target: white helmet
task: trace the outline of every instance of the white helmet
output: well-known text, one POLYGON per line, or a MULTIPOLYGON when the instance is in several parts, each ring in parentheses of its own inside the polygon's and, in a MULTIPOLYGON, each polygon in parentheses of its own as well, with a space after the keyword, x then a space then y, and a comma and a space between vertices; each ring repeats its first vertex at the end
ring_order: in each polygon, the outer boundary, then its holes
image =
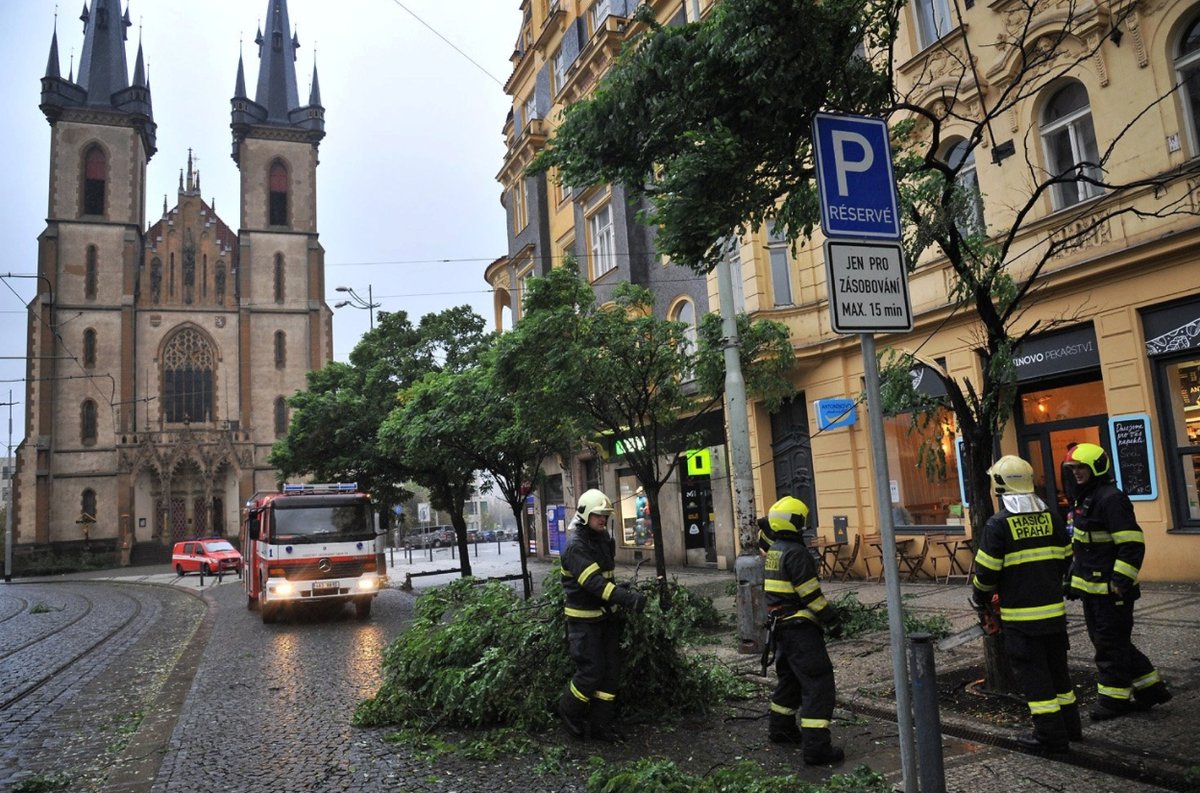
POLYGON ((612 514, 614 510, 611 500, 601 491, 597 489, 589 489, 580 496, 577 507, 577 511, 583 522, 587 523, 593 513, 607 516, 612 514))
POLYGON ((1034 472, 1032 466, 1025 460, 1014 455, 1005 455, 998 460, 987 472, 992 481, 993 492, 998 495, 1011 494, 1025 494, 1034 492, 1034 472))

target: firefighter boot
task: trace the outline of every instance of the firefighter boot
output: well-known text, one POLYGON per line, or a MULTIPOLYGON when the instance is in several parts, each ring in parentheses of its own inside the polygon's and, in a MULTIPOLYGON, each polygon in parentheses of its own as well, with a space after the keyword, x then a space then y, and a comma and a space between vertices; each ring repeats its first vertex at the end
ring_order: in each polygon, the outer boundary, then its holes
POLYGON ((580 740, 586 740, 588 729, 588 703, 580 700, 569 689, 560 696, 556 706, 556 712, 571 735, 580 740))
POLYGON ((798 746, 802 745, 802 735, 796 723, 794 715, 771 712, 769 716, 769 739, 772 743, 798 746))
POLYGON ((614 726, 615 706, 615 701, 596 698, 591 703, 589 719, 590 738, 612 744, 624 741, 624 735, 614 726))
POLYGON ((841 761, 845 758, 844 750, 840 747, 832 746, 830 729, 825 728, 806 728, 802 730, 803 736, 803 761, 805 765, 830 765, 841 761))
POLYGON ((1133 708, 1129 700, 1119 700, 1106 697, 1100 697, 1089 710, 1089 716, 1092 721, 1104 721, 1124 716, 1131 712, 1133 708))
POLYGON ((1153 685, 1133 693, 1132 708, 1139 711, 1149 711, 1154 705, 1163 704, 1171 700, 1174 696, 1161 681, 1153 685))
POLYGON ((1078 706, 1075 704, 1061 706, 1062 718, 1064 722, 1067 736, 1069 741, 1080 741, 1082 738, 1082 724, 1078 706))

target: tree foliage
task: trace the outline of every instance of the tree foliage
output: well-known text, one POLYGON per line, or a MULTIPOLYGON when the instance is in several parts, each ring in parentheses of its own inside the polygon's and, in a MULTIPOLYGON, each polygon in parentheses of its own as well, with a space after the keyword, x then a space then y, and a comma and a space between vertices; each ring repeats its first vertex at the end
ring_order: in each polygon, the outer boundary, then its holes
POLYGON ((771 217, 794 239, 798 233, 810 234, 818 217, 808 120, 815 111, 835 108, 849 112, 874 112, 888 101, 887 74, 857 53, 862 40, 883 43, 890 34, 889 4, 864 0, 726 0, 701 22, 672 27, 653 27, 622 54, 589 100, 573 104, 534 164, 534 171, 556 167, 563 183, 578 186, 617 182, 649 198, 651 209, 645 221, 658 226, 657 248, 673 261, 707 271, 721 259, 717 241, 771 217))
MULTIPOLYGON (((541 399, 574 417, 581 439, 591 440, 607 456, 620 441, 623 457, 645 490, 650 504, 655 563, 666 607, 666 571, 659 504, 659 491, 676 470, 680 454, 705 445, 703 429, 721 404, 724 382, 720 346, 713 350, 711 334, 700 337, 698 345, 688 337, 685 323, 657 318, 651 293, 627 282, 614 288, 612 304, 597 308, 589 287, 571 261, 542 278, 531 279, 529 299, 516 336, 501 351, 500 372, 515 387, 528 387, 541 399)), ((751 381, 776 400, 791 392, 785 375, 793 354, 784 327, 762 322, 747 327, 751 345, 742 349, 751 381)))

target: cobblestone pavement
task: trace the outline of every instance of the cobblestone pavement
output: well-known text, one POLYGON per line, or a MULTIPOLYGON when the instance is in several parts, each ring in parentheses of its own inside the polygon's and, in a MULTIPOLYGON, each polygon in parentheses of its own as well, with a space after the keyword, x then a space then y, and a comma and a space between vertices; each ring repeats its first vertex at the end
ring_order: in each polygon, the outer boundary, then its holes
MULTIPOLYGON (((831 644, 840 690, 834 738, 846 745, 848 761, 832 770, 803 768, 792 753, 766 743, 763 719, 771 680, 763 680, 763 697, 666 730, 634 725, 628 743, 615 747, 576 743, 557 732, 535 737, 539 752, 485 762, 423 753, 389 739, 390 730, 358 730, 348 725, 356 703, 377 690, 381 652, 402 629, 421 590, 447 582, 454 573, 412 577, 413 593, 391 590, 381 593, 369 622, 357 622, 350 611, 267 626, 247 608, 238 582, 220 584, 124 569, 109 575, 170 584, 202 593, 209 606, 209 635, 195 614, 189 616, 195 653, 172 666, 180 695, 177 723, 152 711, 121 752, 106 786, 83 789, 162 793, 275 789, 293 791, 498 791, 583 791, 592 754, 614 763, 649 755, 668 757, 695 774, 746 757, 775 772, 797 771, 812 782, 863 762, 898 782, 900 775, 887 633, 831 644)), ((1176 700, 1151 712, 1103 724, 1085 723, 1085 737, 1065 763, 1012 751, 1012 738, 1029 728, 1022 717, 1014 726, 942 711, 947 789, 951 791, 1074 791, 1136 793, 1164 788, 1105 772, 1112 759, 1138 760, 1150 771, 1168 771, 1167 789, 1188 790, 1181 781, 1200 764, 1200 678, 1200 606, 1195 587, 1149 587, 1139 607, 1135 638, 1171 683, 1176 700)), ((922 613, 947 615, 958 629, 973 621, 965 587, 921 583, 903 585, 909 606, 922 613)), ((80 730, 105 723, 103 709, 86 703, 96 697, 92 687, 75 687, 77 704, 40 718, 44 729, 21 744, 26 748, 55 734, 50 724, 71 716, 80 730)), ((688 568, 670 571, 679 581, 716 597, 719 609, 732 613, 732 573, 688 568)), ((478 577, 509 575, 518 569, 514 546, 481 546, 471 560, 478 577)), ((393 559, 394 582, 409 572, 445 571, 456 564, 445 551, 393 559)), ((49 773, 86 766, 86 751, 59 758, 49 747, 33 760, 23 756, 19 769, 49 773)), ((937 655, 940 681, 980 663, 979 643, 937 655)), ((1073 668, 1090 669, 1091 651, 1076 604, 1072 604, 1073 668)), ((884 601, 884 586, 852 582, 824 585, 831 598, 853 590, 864 604, 884 601)), ((719 648, 723 660, 746 671, 757 665, 757 659, 735 653, 732 639, 719 648)), ((5 739, 0 789, 11 775, 18 749, 5 739)), ((135 664, 118 664, 126 682, 144 674, 135 664)), ((529 565, 536 584, 550 571, 545 562, 529 565)), ((7 627, 8 602, 0 599, 0 631, 7 627)), ((1085 707, 1094 693, 1078 689, 1085 707)), ((188 637, 171 639, 176 648, 188 637)))
POLYGON ((127 754, 132 738, 144 725, 157 724, 162 704, 171 718, 180 703, 164 695, 163 686, 205 613, 203 601, 188 593, 166 587, 117 584, 25 582, 0 586, 0 759, 0 790, 7 790, 21 781, 56 780, 75 790, 89 790, 118 766, 129 766, 127 754))

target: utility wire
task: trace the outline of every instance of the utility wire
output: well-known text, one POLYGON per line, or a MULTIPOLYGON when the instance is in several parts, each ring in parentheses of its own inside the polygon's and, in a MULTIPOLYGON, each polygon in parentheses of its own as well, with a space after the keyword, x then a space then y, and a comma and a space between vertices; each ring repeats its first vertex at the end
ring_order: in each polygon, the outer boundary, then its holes
POLYGON ((504 82, 497 78, 440 32, 409 8, 400 0, 393 0, 394 3, 410 15, 483 73, 498 85, 503 87, 504 82))

